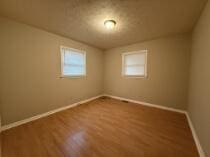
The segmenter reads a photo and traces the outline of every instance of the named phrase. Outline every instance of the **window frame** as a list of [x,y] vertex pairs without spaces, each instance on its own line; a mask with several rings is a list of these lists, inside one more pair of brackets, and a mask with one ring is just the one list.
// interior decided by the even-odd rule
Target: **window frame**
[[[132,78],[147,78],[148,76],[147,66],[148,60],[148,50],[144,49],[146,50],[140,50],[128,52],[122,53],[122,75],[123,77]],[[144,75],[129,75],[125,74],[125,66],[126,68],[125,61],[125,57],[126,55],[137,54],[141,54],[144,53],[145,55],[145,61],[144,68],[145,72]]]
[[[87,73],[86,66],[86,51],[73,48],[72,48],[65,46],[60,46],[61,62],[61,78],[75,78],[86,77]],[[84,56],[84,74],[78,75],[65,75],[63,69],[64,71],[64,53],[63,49],[65,49],[79,53],[83,54]]]

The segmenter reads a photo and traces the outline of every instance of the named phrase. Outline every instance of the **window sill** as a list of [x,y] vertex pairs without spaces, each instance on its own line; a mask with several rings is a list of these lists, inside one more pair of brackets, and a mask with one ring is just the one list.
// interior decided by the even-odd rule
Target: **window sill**
[[148,77],[147,76],[143,76],[133,75],[123,75],[123,77],[128,78],[132,78],[143,79],[147,79]]
[[64,76],[60,76],[60,78],[71,78],[69,79],[73,78],[71,79],[78,78],[85,78],[87,76],[85,75],[74,75],[76,76],[63,75]]

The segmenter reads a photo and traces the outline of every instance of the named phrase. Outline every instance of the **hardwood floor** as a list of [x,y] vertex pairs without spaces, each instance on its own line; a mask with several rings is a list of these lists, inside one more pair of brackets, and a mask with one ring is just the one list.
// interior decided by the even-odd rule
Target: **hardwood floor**
[[35,121],[23,125],[6,131],[2,133],[2,153],[3,157],[197,157],[199,156],[186,118],[184,114],[177,113],[144,106],[137,104],[124,102],[109,98],[103,99],[101,98],[90,102]]

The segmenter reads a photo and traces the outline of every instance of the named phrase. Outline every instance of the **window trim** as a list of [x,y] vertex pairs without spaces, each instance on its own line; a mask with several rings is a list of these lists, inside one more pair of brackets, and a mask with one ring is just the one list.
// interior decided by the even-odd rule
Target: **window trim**
[[[144,49],[146,50],[140,50],[128,52],[122,53],[122,75],[123,77],[132,78],[147,78],[148,76],[147,66],[148,60],[148,50]],[[145,65],[144,69],[145,67],[144,71],[145,69],[145,74],[143,75],[126,75],[125,72],[125,57],[126,55],[135,54],[142,54],[140,53],[145,53],[145,64],[143,65]]]
[[[72,48],[65,46],[60,46],[61,61],[61,78],[75,78],[86,77],[87,73],[86,66],[86,51],[73,48]],[[84,55],[84,74],[80,75],[65,75],[63,72],[63,70],[64,66],[63,68],[64,62],[64,52],[61,50],[66,49],[79,53],[80,53]]]

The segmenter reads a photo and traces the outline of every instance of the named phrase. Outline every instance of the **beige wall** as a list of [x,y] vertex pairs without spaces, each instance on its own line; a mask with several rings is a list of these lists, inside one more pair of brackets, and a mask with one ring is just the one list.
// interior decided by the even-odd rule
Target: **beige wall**
[[[13,122],[20,120],[54,109],[85,99],[101,94],[103,93],[103,52],[100,50],[72,40],[46,32],[26,25],[13,22],[3,18],[0,18],[0,88],[0,101],[2,112],[2,121],[4,125]],[[85,50],[87,53],[87,76],[84,78],[76,78],[72,79],[66,78],[60,79],[60,45],[62,45]]]
[[189,96],[189,100],[188,109],[195,128],[198,135],[201,143],[205,151],[207,157],[209,157],[210,155],[210,3],[208,0],[208,2],[205,9],[194,30],[192,38],[192,51],[191,64],[190,77]]
[[[169,37],[159,39],[136,44],[117,48],[112,49],[105,52],[105,72],[104,89],[106,94],[109,94],[137,100],[152,103],[175,108],[182,109],[186,109],[187,99],[187,91],[189,63],[190,51],[191,43],[190,36],[186,34],[187,35],[180,35]],[[121,53],[126,52],[132,51],[146,49],[148,50],[148,78],[130,78],[122,77],[121,72]]]

